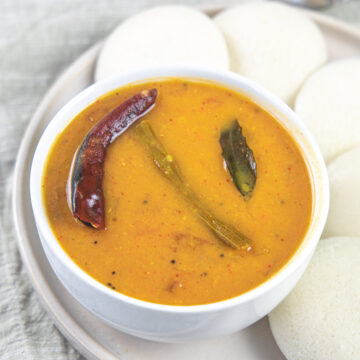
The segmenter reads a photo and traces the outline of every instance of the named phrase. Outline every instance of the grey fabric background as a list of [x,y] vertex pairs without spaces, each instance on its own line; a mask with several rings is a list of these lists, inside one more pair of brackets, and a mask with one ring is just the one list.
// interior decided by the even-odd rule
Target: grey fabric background
[[[164,1],[160,0],[13,0],[0,0],[0,356],[0,360],[24,359],[35,360],[50,359],[81,359],[80,355],[73,349],[57,330],[42,308],[36,295],[33,290],[19,256],[12,227],[10,198],[12,173],[17,151],[24,131],[34,110],[49,87],[65,68],[85,50],[93,44],[104,37],[124,18],[148,7],[171,2],[192,5],[236,5],[242,0],[225,0],[221,1],[201,0]],[[360,25],[360,0],[353,0],[343,4],[324,11],[350,23]]]

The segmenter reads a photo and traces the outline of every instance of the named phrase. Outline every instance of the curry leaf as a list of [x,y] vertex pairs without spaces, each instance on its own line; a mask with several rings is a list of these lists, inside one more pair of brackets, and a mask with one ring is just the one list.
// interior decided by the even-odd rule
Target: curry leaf
[[232,121],[230,125],[221,131],[220,139],[220,143],[223,151],[222,155],[225,161],[234,183],[240,192],[245,197],[250,197],[255,186],[257,175],[257,168],[253,153],[247,144],[246,139],[243,135],[241,126],[238,123],[237,119]]

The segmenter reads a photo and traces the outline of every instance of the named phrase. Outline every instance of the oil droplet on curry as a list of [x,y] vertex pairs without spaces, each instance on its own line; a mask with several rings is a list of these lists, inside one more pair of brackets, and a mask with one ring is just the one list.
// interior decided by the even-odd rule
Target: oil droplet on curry
[[[57,138],[49,154],[43,178],[43,198],[52,230],[64,250],[88,274],[110,288],[129,296],[154,303],[177,305],[194,305],[212,303],[240,295],[263,283],[287,263],[302,241],[309,225],[312,211],[312,188],[307,167],[297,146],[284,128],[269,114],[249,99],[237,93],[209,82],[172,78],[128,85],[100,98],[75,117]],[[134,125],[121,135],[108,147],[104,167],[103,189],[105,201],[106,230],[94,230],[75,220],[67,202],[67,181],[74,154],[91,128],[107,114],[128,98],[141,91],[157,87],[158,93],[155,107],[140,120],[148,122],[165,148],[177,162],[183,177],[201,202],[217,217],[234,227],[251,240],[254,250],[246,252],[228,247],[203,223],[183,196],[159,170],[136,134]],[[219,141],[221,130],[237,118],[249,147],[253,152],[257,167],[256,184],[250,198],[245,198],[236,187],[229,172],[225,168]]]

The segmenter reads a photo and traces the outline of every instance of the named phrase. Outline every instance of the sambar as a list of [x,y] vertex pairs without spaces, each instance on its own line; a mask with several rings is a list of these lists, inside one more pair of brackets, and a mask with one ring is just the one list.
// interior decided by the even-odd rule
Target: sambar
[[[249,99],[233,91],[210,82],[188,79],[170,78],[127,85],[100,98],[75,117],[58,137],[49,155],[43,178],[43,198],[52,230],[62,247],[81,268],[101,283],[128,296],[155,303],[177,305],[198,305],[224,300],[247,292],[265,281],[285,265],[299,246],[309,225],[312,211],[312,188],[309,173],[300,151],[290,135],[272,116]],[[75,221],[67,202],[67,181],[73,157],[89,130],[108,113],[126,99],[144,89],[157,88],[159,93],[154,109],[138,121],[148,121],[163,144],[179,165],[183,176],[201,201],[218,217],[240,230],[252,241],[255,250],[248,253],[236,250],[222,243],[196,215],[185,199],[154,165],[145,147],[141,144],[132,127],[109,146],[106,156],[103,186],[106,208],[106,230],[95,230]],[[229,173],[223,166],[222,150],[219,143],[220,130],[237,118],[257,162],[257,181],[251,198],[245,199],[235,186]]]

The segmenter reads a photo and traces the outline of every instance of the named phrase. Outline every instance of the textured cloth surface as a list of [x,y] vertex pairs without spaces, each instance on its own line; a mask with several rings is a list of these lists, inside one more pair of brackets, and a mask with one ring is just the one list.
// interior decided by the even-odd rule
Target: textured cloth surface
[[[12,223],[10,198],[12,173],[17,151],[24,131],[36,107],[51,84],[61,72],[86,49],[99,40],[103,38],[124,18],[148,7],[171,2],[192,5],[236,5],[242,0],[185,0],[179,1],[145,0],[0,0],[0,274],[0,360],[82,359],[81,357],[62,336],[53,325],[51,320],[42,308],[28,278],[17,249]],[[330,14],[354,24],[360,25],[360,0],[354,0],[324,11]]]

